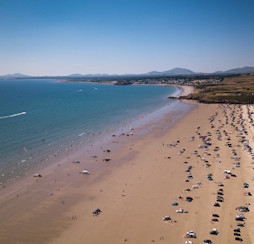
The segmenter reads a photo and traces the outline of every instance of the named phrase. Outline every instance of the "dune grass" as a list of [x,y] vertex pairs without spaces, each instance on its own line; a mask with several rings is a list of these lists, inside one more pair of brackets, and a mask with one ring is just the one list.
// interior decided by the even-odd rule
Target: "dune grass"
[[204,103],[229,103],[250,104],[254,104],[254,74],[248,74],[246,75],[241,75],[233,77],[225,77],[223,81],[219,83],[215,84],[211,84],[199,85],[195,87],[196,92],[190,95],[185,97],[180,97],[187,99],[197,100]]

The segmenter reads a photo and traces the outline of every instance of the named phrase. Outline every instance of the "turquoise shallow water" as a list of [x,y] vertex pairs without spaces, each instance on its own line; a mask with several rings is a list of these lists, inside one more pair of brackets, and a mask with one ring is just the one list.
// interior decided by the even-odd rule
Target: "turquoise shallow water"
[[150,86],[143,85],[137,86],[115,86],[107,84],[87,83],[63,83],[52,80],[0,80],[0,182],[3,182],[14,177],[36,165],[43,161],[50,156],[60,152],[72,145],[93,137],[106,130],[118,127],[134,118],[151,112],[175,101],[166,98],[179,90],[174,87]]

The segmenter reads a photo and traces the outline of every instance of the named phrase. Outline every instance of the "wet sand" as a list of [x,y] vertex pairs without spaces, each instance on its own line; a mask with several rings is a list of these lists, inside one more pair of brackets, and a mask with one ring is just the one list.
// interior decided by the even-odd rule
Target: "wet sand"
[[[161,122],[163,126],[159,126],[144,136],[135,138],[135,129],[131,131],[134,135],[119,135],[112,138],[112,143],[106,147],[99,150],[95,158],[88,149],[79,163],[61,163],[56,166],[40,170],[41,178],[30,177],[1,190],[0,205],[1,226],[0,231],[0,243],[136,243],[184,243],[188,240],[202,244],[204,239],[210,239],[214,243],[238,243],[234,237],[242,238],[242,243],[254,243],[253,234],[254,229],[253,206],[253,196],[244,196],[244,192],[253,192],[253,167],[250,152],[244,141],[249,140],[249,147],[253,146],[253,129],[249,117],[253,116],[250,111],[254,111],[253,107],[237,106],[197,104],[196,108],[183,117],[168,130],[163,129],[173,120],[171,114]],[[244,214],[246,218],[243,222],[246,227],[240,227],[240,236],[233,235],[239,221],[235,220],[238,206],[247,206],[250,211]],[[190,230],[195,231],[197,238],[187,239],[183,237]],[[223,197],[224,202],[218,202],[221,207],[213,207],[218,196]],[[224,170],[230,170],[236,177],[228,175],[229,179],[225,179]],[[98,216],[93,216],[92,212],[98,208],[102,211]],[[214,227],[219,231],[218,235],[208,234]],[[91,175],[83,175],[79,173],[84,169],[88,170]],[[212,221],[212,214],[218,214],[218,222]],[[188,213],[175,213],[180,208],[188,211]],[[186,196],[193,197],[193,202],[186,202]],[[163,221],[163,216],[170,216],[171,221]],[[219,188],[223,189],[223,195],[217,195]],[[242,187],[244,182],[249,183],[249,188]],[[240,162],[240,167],[233,166],[235,162]],[[207,174],[212,174],[212,180],[207,179]],[[185,172],[189,166],[193,166],[189,172]],[[178,202],[178,206],[171,206],[173,202]],[[241,139],[240,132],[246,137]],[[237,161],[232,157],[241,157]],[[109,157],[111,161],[102,161]],[[232,154],[234,148],[237,155]],[[199,188],[193,189],[194,184]],[[225,186],[218,186],[221,182]],[[232,147],[227,144],[232,143]]]

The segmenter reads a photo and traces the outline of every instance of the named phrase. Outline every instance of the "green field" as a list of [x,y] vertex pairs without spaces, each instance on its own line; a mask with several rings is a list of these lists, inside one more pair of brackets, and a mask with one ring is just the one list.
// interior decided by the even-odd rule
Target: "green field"
[[186,97],[180,97],[187,99],[197,100],[204,103],[229,103],[250,104],[254,104],[254,74],[249,74],[247,75],[242,75],[231,77],[225,77],[220,83],[214,84],[208,84],[195,86],[196,92]]

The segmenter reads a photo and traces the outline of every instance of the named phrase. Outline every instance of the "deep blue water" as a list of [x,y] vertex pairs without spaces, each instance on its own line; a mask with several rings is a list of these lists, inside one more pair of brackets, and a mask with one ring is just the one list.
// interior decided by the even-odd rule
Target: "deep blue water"
[[165,98],[178,90],[173,87],[151,86],[142,85],[136,86],[116,86],[107,84],[85,83],[58,82],[51,80],[0,80],[0,182],[30,168],[34,165],[43,161],[46,157],[74,144],[93,136],[100,132],[110,129],[135,117],[152,111],[173,102]]

